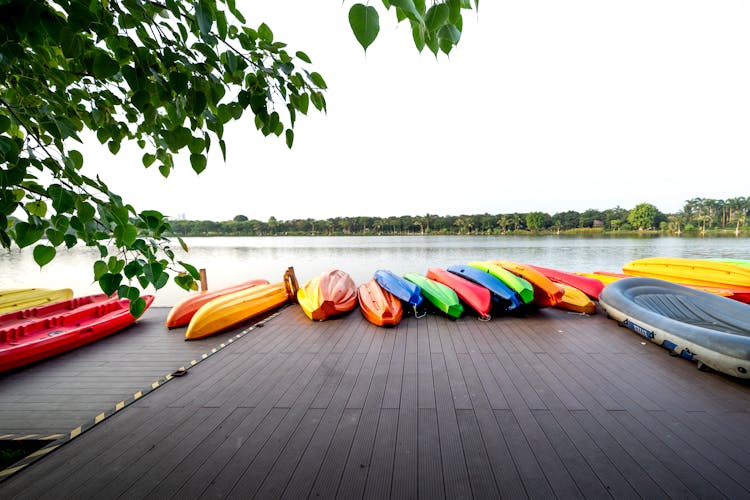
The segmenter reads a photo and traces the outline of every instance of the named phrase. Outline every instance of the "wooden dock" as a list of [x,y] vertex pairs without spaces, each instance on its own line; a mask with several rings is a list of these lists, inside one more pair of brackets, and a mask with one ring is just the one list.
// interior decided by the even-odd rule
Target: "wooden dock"
[[[33,460],[0,483],[0,498],[15,498],[463,498],[750,498],[750,384],[696,368],[694,363],[672,356],[600,314],[589,317],[549,308],[524,317],[495,318],[486,323],[469,317],[454,321],[436,316],[406,319],[395,329],[378,328],[366,322],[358,311],[338,319],[313,324],[295,304],[267,320],[262,328],[236,330],[199,344],[178,340],[181,332],[167,332],[162,325],[167,309],[151,309],[138,325],[138,336],[125,331],[94,345],[0,378],[0,433],[66,434],[42,459]],[[38,388],[52,377],[62,380],[57,386]],[[167,375],[184,366],[187,375],[173,378]],[[78,426],[81,433],[72,439],[69,432]]]

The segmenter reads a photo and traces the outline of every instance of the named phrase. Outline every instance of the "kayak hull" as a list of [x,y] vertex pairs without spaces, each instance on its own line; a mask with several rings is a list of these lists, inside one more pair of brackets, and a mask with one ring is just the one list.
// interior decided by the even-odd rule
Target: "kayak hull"
[[214,299],[259,285],[264,284],[269,284],[268,280],[257,279],[218,289],[199,292],[188,297],[175,304],[170,311],[165,322],[166,328],[174,328],[187,325],[198,310],[204,305]]
[[441,268],[429,268],[426,273],[426,277],[447,286],[453,290],[461,301],[479,314],[483,319],[489,319],[492,306],[491,292],[488,289]]
[[529,267],[539,272],[552,281],[560,285],[568,285],[577,289],[584,293],[593,300],[598,300],[599,296],[604,285],[600,280],[560,270],[533,265],[529,265]]
[[486,288],[490,291],[495,309],[503,311],[512,311],[523,305],[523,301],[519,295],[498,278],[489,273],[467,265],[454,265],[447,268],[448,272],[455,274]]
[[[0,335],[0,372],[24,366],[71,350],[101,339],[130,325],[137,320],[130,313],[130,300],[113,298],[105,301],[90,303],[66,312],[26,323],[12,328]],[[146,307],[150,306],[154,299],[153,295],[145,295]]]
[[405,279],[419,286],[422,294],[435,308],[450,317],[455,319],[460,317],[463,312],[463,308],[457,295],[451,288],[443,284],[416,273],[410,273],[403,275]]
[[310,320],[320,321],[352,311],[358,303],[356,286],[348,273],[337,269],[333,269],[324,272],[304,284],[297,292],[297,301]]
[[375,272],[373,277],[383,289],[394,295],[398,298],[405,304],[409,305],[415,312],[422,304],[424,299],[418,286],[411,282],[399,276],[388,270],[379,269]]
[[376,280],[373,279],[359,286],[357,294],[360,310],[365,318],[370,322],[378,326],[397,326],[403,317],[403,309],[401,301],[398,297],[383,289]]
[[184,335],[186,340],[193,340],[203,338],[218,333],[283,305],[289,301],[289,293],[285,283],[281,282],[273,284],[261,284],[216,298],[201,306],[193,316]]
[[532,303],[534,297],[534,290],[531,283],[511,272],[499,265],[491,262],[479,261],[471,261],[468,265],[492,275],[504,283],[518,294],[524,304]]
[[541,273],[537,271],[529,266],[516,262],[503,260],[489,261],[500,266],[526,280],[532,285],[534,294],[533,303],[540,307],[552,307],[556,305],[561,301],[564,291],[563,289]]

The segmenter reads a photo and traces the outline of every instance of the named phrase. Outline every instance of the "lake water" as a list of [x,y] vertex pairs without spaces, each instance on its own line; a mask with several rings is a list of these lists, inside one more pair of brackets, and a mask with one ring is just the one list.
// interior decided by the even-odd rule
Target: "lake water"
[[[532,237],[520,236],[383,236],[361,237],[241,237],[185,238],[190,250],[187,254],[179,252],[177,257],[207,271],[209,288],[217,288],[250,279],[263,278],[273,282],[281,281],[284,271],[293,266],[301,284],[326,269],[337,268],[348,272],[357,285],[369,280],[377,269],[389,269],[398,274],[410,272],[424,273],[429,267],[445,267],[474,260],[503,259],[578,272],[601,270],[619,272],[623,264],[635,259],[660,256],[667,257],[703,258],[713,257],[750,259],[750,240],[743,238],[701,238],[669,237],[551,236]],[[61,249],[52,264],[40,270],[33,260],[31,248],[0,252],[0,288],[38,287],[45,288],[72,288],[76,296],[99,293],[98,285],[92,283],[93,263],[98,258],[98,251],[85,248]],[[154,306],[170,306],[188,294],[171,282],[157,293]]]

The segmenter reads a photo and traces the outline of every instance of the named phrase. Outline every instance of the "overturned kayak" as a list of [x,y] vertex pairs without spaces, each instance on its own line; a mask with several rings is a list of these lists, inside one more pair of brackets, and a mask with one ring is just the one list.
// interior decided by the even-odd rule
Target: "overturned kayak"
[[493,309],[503,311],[512,311],[524,304],[521,297],[501,280],[489,273],[467,265],[454,265],[448,267],[447,271],[462,277],[477,284],[486,288],[490,291],[493,303]]
[[475,268],[492,275],[504,283],[518,294],[524,304],[532,303],[534,297],[534,290],[531,283],[511,272],[499,265],[491,262],[481,261],[471,261],[468,265]]
[[568,285],[576,288],[592,299],[597,300],[604,286],[601,280],[565,271],[544,267],[533,265],[529,265],[529,267],[539,272],[555,283]]
[[376,270],[373,277],[382,288],[397,297],[405,304],[411,307],[417,317],[420,314],[416,313],[423,303],[423,298],[419,286],[403,278],[388,270]]
[[634,277],[619,280],[605,287],[600,296],[600,304],[609,316],[636,333],[684,358],[729,375],[742,378],[750,378],[750,305],[709,293],[659,279]]
[[482,319],[490,319],[490,314],[492,306],[491,292],[486,288],[449,271],[439,268],[429,268],[426,273],[426,277],[447,286],[453,290],[462,302],[470,307],[479,314]]
[[189,322],[185,335],[185,340],[193,340],[209,336],[254,318],[259,315],[281,306],[289,301],[289,292],[285,282],[271,284],[263,284],[255,286],[216,298],[201,306]]
[[347,272],[336,269],[331,269],[308,281],[297,292],[297,301],[307,316],[312,320],[321,321],[353,310],[357,304],[357,290],[353,281]]
[[562,298],[564,292],[562,288],[538,271],[524,264],[511,261],[501,260],[489,261],[492,263],[502,267],[529,282],[533,288],[533,303],[540,307],[552,307],[558,304]]
[[376,280],[372,279],[369,281],[359,286],[357,294],[361,312],[366,319],[377,326],[395,326],[401,321],[403,314],[403,309],[401,300],[380,286]]
[[264,284],[269,284],[268,280],[260,279],[243,282],[235,285],[214,290],[209,290],[200,292],[193,294],[174,305],[170,311],[165,322],[166,328],[172,328],[187,325],[198,310],[204,305],[214,299],[259,285]]
[[408,273],[404,275],[405,279],[419,286],[423,296],[438,310],[453,318],[459,318],[463,312],[463,308],[455,291],[443,284],[416,273]]
[[560,302],[553,307],[555,307],[579,313],[592,314],[596,313],[596,304],[587,294],[575,287],[564,283],[559,283],[558,285],[563,288],[564,292]]

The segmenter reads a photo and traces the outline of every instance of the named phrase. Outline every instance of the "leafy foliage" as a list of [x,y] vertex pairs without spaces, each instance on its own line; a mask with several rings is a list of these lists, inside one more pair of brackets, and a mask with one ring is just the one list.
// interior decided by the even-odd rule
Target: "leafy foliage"
[[54,260],[57,248],[83,244],[98,248],[100,257],[94,264],[94,277],[105,293],[131,298],[131,312],[143,312],[137,286],[161,288],[169,281],[169,271],[176,272],[175,281],[184,288],[194,287],[199,275],[193,266],[175,261],[169,238],[171,225],[161,213],[151,210],[136,211],[99,178],[83,174],[84,157],[75,147],[84,128],[94,132],[98,140],[116,155],[124,141],[135,141],[143,151],[143,167],[155,166],[166,178],[175,167],[175,154],[189,152],[190,166],[200,174],[207,166],[207,152],[217,144],[225,158],[224,126],[249,111],[254,116],[257,129],[264,135],[282,136],[290,148],[294,139],[293,129],[298,113],[307,114],[310,102],[318,111],[326,111],[325,81],[319,73],[305,69],[312,61],[303,51],[290,54],[265,23],[252,28],[235,6],[235,0],[167,0],[159,1],[123,0],[60,0],[54,1],[0,0],[0,239],[0,246],[34,247],[32,256],[41,267]]
[[[426,46],[436,57],[439,51],[448,55],[460,40],[463,24],[462,10],[473,9],[478,10],[479,0],[444,0],[433,1],[429,7],[425,0],[383,0],[383,4],[386,10],[392,10],[395,14],[398,22],[406,21],[410,24],[413,40],[420,53]],[[353,34],[365,51],[376,38],[379,31],[379,15],[377,9],[357,2],[349,10],[349,21]]]

